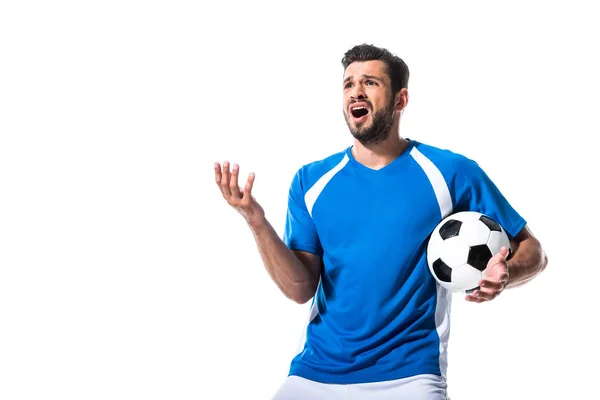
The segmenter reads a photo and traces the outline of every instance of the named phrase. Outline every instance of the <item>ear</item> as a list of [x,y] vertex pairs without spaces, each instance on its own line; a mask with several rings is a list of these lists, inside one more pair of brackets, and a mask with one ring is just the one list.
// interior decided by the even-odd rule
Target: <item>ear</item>
[[401,90],[396,93],[394,101],[394,107],[396,111],[402,111],[407,106],[408,102],[408,92],[406,88],[402,88]]

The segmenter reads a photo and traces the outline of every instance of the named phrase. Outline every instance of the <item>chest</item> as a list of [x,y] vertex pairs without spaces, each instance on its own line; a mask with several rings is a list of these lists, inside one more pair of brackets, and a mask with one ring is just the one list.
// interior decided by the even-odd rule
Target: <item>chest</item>
[[393,293],[416,272],[418,276],[426,275],[427,270],[415,269],[423,258],[423,252],[429,236],[441,218],[440,208],[432,186],[427,177],[416,172],[407,171],[384,179],[369,179],[359,176],[341,176],[331,182],[322,192],[313,209],[313,218],[324,253],[325,266],[324,271],[332,287],[352,288],[352,292],[359,293],[377,288],[378,293]]
[[409,170],[402,173],[376,178],[347,174],[342,174],[331,182],[322,192],[313,209],[313,217],[323,248],[351,243],[361,239],[362,243],[373,241],[382,242],[381,237],[400,238],[407,240],[424,240],[439,221],[441,216],[439,206],[430,182],[422,172]]

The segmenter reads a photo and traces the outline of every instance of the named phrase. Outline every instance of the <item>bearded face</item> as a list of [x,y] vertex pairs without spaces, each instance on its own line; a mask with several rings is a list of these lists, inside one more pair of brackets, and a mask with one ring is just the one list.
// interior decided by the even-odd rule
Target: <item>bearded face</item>
[[366,145],[375,144],[384,141],[390,135],[394,120],[394,104],[391,98],[384,106],[378,110],[374,110],[372,103],[368,99],[358,100],[351,100],[349,105],[344,111],[345,119],[351,133],[361,144]]
[[351,133],[356,139],[364,145],[370,145],[378,143],[384,140],[390,135],[394,122],[395,108],[390,79],[384,62],[379,60],[353,62],[346,68],[344,80],[343,102],[345,119]]

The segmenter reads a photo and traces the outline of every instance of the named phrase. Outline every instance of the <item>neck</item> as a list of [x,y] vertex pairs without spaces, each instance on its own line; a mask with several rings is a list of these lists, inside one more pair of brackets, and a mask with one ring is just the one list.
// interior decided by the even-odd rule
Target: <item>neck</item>
[[407,147],[409,142],[405,139],[398,135],[391,134],[388,138],[381,142],[376,144],[366,146],[355,139],[352,153],[356,160],[367,167],[376,170],[384,167],[400,156]]

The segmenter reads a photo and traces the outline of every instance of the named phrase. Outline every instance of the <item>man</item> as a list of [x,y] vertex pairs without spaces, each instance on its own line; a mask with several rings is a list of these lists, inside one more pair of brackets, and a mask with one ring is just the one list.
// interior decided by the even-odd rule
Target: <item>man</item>
[[266,219],[262,208],[251,195],[255,175],[251,173],[242,191],[238,186],[239,165],[215,164],[216,181],[226,201],[242,214],[252,231],[266,269],[285,296],[301,304],[313,299],[303,345],[292,361],[288,377],[275,395],[274,400],[397,399],[446,399],[446,354],[451,294],[437,284],[428,269],[426,258],[427,239],[437,224],[450,213],[467,210],[484,213],[501,224],[511,238],[512,257],[507,261],[508,250],[504,248],[489,261],[487,276],[480,283],[481,288],[466,296],[466,300],[478,303],[493,300],[504,290],[527,282],[547,267],[547,259],[539,243],[520,216],[476,163],[461,155],[401,137],[399,129],[402,112],[407,107],[409,70],[403,60],[384,49],[364,44],[348,50],[344,56],[343,111],[350,131],[354,137],[353,145],[338,153],[301,167],[291,182],[285,233],[282,241]]

